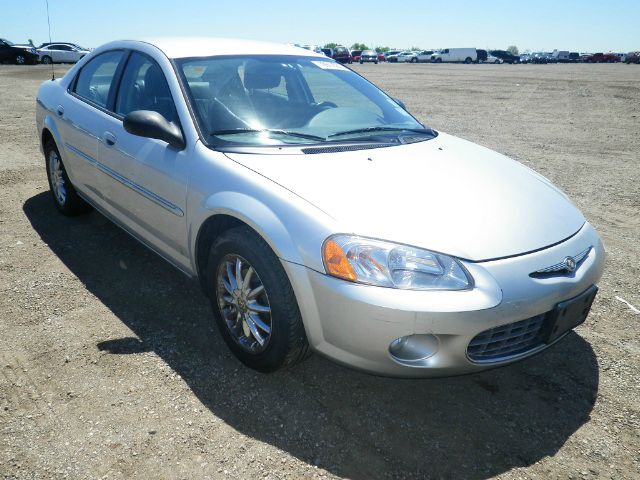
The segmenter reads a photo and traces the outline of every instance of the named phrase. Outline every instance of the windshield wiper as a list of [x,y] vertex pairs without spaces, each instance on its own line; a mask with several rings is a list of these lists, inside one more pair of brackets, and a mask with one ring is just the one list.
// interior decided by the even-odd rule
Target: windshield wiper
[[369,127],[345,131],[335,133],[328,136],[327,138],[344,135],[351,134],[363,133],[374,132],[397,131],[406,131],[431,135],[435,135],[432,129],[424,129],[397,127],[393,127],[373,126]]
[[293,131],[281,129],[261,129],[241,128],[236,129],[216,130],[208,133],[213,136],[238,134],[247,133],[259,133],[263,132],[279,134],[306,139],[322,141],[326,141],[326,138],[324,137]]

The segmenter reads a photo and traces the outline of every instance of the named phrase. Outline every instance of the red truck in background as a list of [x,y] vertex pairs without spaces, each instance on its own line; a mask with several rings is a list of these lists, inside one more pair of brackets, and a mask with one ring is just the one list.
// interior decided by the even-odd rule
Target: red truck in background
[[584,59],[585,62],[592,63],[611,63],[620,62],[621,60],[619,56],[613,53],[596,53],[589,56]]

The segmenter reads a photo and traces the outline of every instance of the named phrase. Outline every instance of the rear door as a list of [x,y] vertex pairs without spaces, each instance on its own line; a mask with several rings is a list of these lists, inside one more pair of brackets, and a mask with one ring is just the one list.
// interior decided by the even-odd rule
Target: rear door
[[132,135],[124,129],[123,120],[128,113],[137,110],[150,110],[160,113],[168,121],[180,126],[180,120],[164,73],[159,65],[150,57],[142,53],[133,51],[127,61],[114,103],[114,115],[106,118],[98,135],[98,185],[103,194],[104,207],[124,226],[174,262],[185,266],[189,264],[186,248],[186,203],[189,161],[187,150],[179,150],[160,140]]
[[58,54],[61,59],[60,61],[66,63],[75,63],[75,53],[71,46],[61,44],[57,46]]
[[46,47],[47,53],[52,59],[53,63],[61,63],[66,61],[64,53],[58,44],[54,44]]
[[75,187],[95,202],[99,202],[101,193],[96,184],[97,149],[99,136],[105,129],[105,123],[110,116],[107,107],[111,98],[115,94],[114,81],[124,55],[123,50],[114,50],[100,54],[85,64],[75,77],[68,91],[63,97],[60,104],[55,107],[63,144],[58,146],[63,152],[63,159],[67,165],[67,171]]

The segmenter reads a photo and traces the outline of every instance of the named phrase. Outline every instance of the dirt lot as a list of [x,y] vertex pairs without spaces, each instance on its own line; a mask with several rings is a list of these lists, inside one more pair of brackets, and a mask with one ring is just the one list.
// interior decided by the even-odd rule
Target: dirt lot
[[616,296],[640,307],[640,67],[633,65],[367,65],[354,68],[399,98],[428,125],[506,153],[544,174],[569,194],[603,236],[610,256],[599,294],[588,321],[551,350],[512,366],[475,375],[446,379],[410,381],[379,378],[345,369],[317,356],[289,371],[266,376],[247,370],[232,357],[212,325],[209,307],[198,286],[95,213],[73,220],[57,215],[50,198],[34,125],[35,94],[40,83],[51,75],[45,67],[0,67],[0,476],[7,478],[367,478],[639,478],[640,466],[640,317]]

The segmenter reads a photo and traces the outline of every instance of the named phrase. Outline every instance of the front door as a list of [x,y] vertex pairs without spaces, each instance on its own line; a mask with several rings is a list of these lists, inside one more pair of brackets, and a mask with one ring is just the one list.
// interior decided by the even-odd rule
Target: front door
[[123,119],[129,112],[137,110],[151,110],[162,114],[168,121],[180,125],[174,102],[164,75],[158,64],[148,56],[137,52],[132,52],[125,68],[115,102],[114,113],[101,133],[98,144],[98,184],[109,212],[125,226],[151,246],[179,265],[188,266],[186,227],[186,203],[189,160],[187,150],[178,150],[163,141],[132,135],[123,128]]

